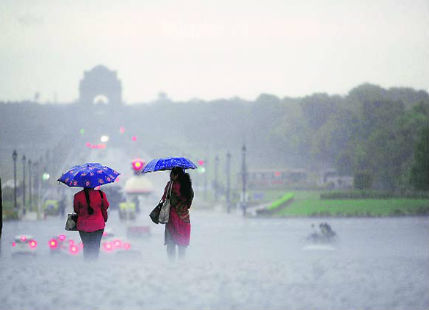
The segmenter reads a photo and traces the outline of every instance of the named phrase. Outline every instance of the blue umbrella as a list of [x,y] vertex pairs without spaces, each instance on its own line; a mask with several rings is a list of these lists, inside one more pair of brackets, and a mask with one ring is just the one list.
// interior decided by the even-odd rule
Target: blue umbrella
[[198,167],[191,161],[183,157],[169,157],[171,158],[166,158],[154,159],[147,163],[142,172],[143,173],[159,171],[164,170],[170,170],[174,168],[175,167],[180,167],[184,169],[195,169]]
[[58,180],[58,181],[63,183],[70,187],[83,187],[94,188],[98,186],[114,182],[120,173],[106,166],[104,166],[98,163],[86,163],[86,164],[74,166],[68,171],[63,174]]

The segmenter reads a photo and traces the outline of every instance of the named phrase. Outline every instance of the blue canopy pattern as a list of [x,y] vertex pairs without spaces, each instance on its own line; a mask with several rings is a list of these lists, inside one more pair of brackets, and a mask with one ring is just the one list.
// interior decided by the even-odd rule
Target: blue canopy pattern
[[183,157],[169,157],[171,158],[166,158],[154,159],[147,163],[142,172],[143,173],[159,171],[164,170],[170,170],[174,168],[175,167],[180,167],[184,169],[195,169],[198,167],[191,161]]
[[106,166],[104,166],[98,163],[86,163],[86,164],[74,166],[68,171],[63,174],[58,180],[58,181],[63,183],[70,187],[81,187],[94,188],[98,186],[114,182],[120,173]]

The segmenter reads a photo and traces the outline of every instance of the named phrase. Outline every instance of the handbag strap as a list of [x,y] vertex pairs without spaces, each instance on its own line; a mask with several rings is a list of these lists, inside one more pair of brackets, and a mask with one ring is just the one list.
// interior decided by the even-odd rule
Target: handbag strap
[[89,191],[88,189],[84,189],[85,196],[87,204],[87,206],[88,214],[91,215],[94,213],[94,209],[90,206],[90,202]]
[[169,186],[167,190],[167,194],[165,199],[169,199],[171,198],[171,194],[173,185],[173,181],[170,181]]
[[103,193],[100,189],[99,192],[101,199],[101,207],[103,208],[104,207],[103,200]]
[[163,198],[160,199],[159,204],[164,202],[165,201],[165,200],[170,199],[171,195],[172,188],[173,182],[172,180],[169,184],[169,187],[168,187],[166,196],[164,201],[161,199]]
[[[83,191],[85,192],[85,196],[88,208],[89,214],[92,214],[93,213],[93,209],[90,205],[90,201],[89,192],[87,191]],[[103,209],[104,205],[103,196],[103,192],[100,190],[98,190],[99,194],[100,194],[101,202],[101,206]],[[92,212],[89,211],[89,209],[92,209]]]

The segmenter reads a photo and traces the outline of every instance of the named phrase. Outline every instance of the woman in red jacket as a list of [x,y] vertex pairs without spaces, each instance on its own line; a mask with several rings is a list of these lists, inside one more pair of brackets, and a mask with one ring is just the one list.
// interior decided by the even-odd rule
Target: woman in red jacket
[[105,223],[108,217],[107,211],[109,204],[105,194],[101,191],[95,190],[91,188],[85,188],[74,195],[74,210],[78,215],[77,226],[83,245],[83,254],[85,259],[94,259],[98,258],[100,247],[101,238],[104,231]]
[[184,172],[183,168],[174,167],[170,174],[170,181],[166,185],[162,201],[166,199],[171,183],[172,185],[170,203],[170,209],[169,220],[165,228],[165,244],[167,247],[167,254],[170,259],[174,260],[176,255],[176,245],[178,249],[178,254],[181,259],[185,256],[186,248],[189,244],[190,240],[190,233],[191,227],[189,213],[189,209],[191,206],[194,195],[192,184],[189,174]]

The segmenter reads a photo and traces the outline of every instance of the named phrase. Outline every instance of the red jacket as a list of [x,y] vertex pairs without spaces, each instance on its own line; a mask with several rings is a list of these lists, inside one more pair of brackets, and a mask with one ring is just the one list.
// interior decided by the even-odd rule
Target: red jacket
[[80,231],[88,232],[92,232],[97,230],[104,229],[105,225],[105,221],[107,221],[107,210],[109,206],[109,203],[106,197],[105,193],[103,193],[103,200],[101,199],[99,191],[89,189],[89,194],[90,204],[94,212],[91,216],[88,213],[88,207],[85,195],[84,190],[79,192],[74,195],[74,211],[78,214],[77,229]]

